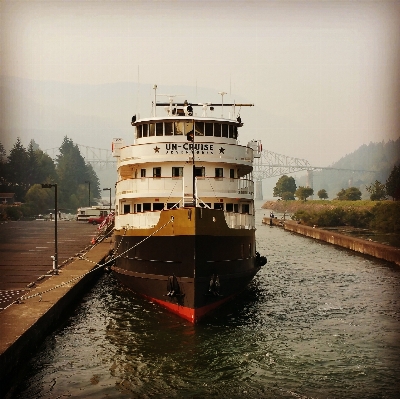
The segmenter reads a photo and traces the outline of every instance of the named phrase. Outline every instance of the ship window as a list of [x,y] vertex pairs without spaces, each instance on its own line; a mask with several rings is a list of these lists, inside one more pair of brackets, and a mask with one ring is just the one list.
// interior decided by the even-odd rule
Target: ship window
[[126,214],[130,213],[130,204],[124,204],[123,207],[123,213]]
[[161,122],[157,123],[156,124],[156,136],[163,136],[163,123]]
[[223,205],[225,204],[221,203],[214,203],[214,209],[219,210],[223,210]]
[[161,167],[154,167],[153,170],[153,178],[157,178],[161,177]]
[[150,211],[151,211],[151,203],[143,203],[143,212]]
[[236,204],[238,203],[234,204],[234,212],[236,213],[240,212],[238,211],[239,207],[238,209],[238,204]]
[[236,139],[237,139],[238,135],[238,131],[237,126],[234,126],[233,129],[233,138]]
[[195,125],[195,134],[198,136],[204,136],[204,123],[202,122],[196,122]]
[[194,128],[194,124],[191,120],[191,122],[185,122],[185,132],[184,132],[186,135],[190,133],[193,133]]
[[142,178],[146,177],[146,169],[141,169],[141,176]]
[[173,203],[167,203],[167,209],[178,208],[179,208],[179,204]]
[[213,123],[207,123],[206,121],[205,126],[205,136],[213,136]]
[[195,167],[195,177],[205,177],[205,168],[203,167]]
[[233,125],[228,125],[229,133],[229,138],[234,138]]
[[226,211],[229,212],[233,212],[233,204],[231,203],[227,203],[226,206]]
[[227,139],[228,135],[228,125],[226,124],[222,124],[222,137],[226,137]]
[[218,178],[223,178],[223,168],[215,168],[215,177]]
[[151,136],[155,136],[155,125],[154,123],[150,123],[149,126],[149,137]]
[[242,204],[242,214],[249,214],[249,204]]
[[143,137],[147,137],[148,135],[148,126],[149,125],[146,124],[142,125],[143,129]]
[[214,126],[214,136],[217,137],[221,137],[221,123],[215,123]]
[[137,204],[137,212],[142,212],[142,205],[141,204]]
[[165,130],[165,135],[169,135],[167,136],[173,135],[173,124],[170,122],[166,122],[164,126]]
[[182,177],[183,175],[183,167],[172,167],[172,177]]
[[180,121],[176,121],[178,122],[174,122],[175,131],[175,135],[183,135],[184,131],[184,122]]
[[230,169],[230,178],[233,179],[234,179],[234,169]]
[[142,136],[142,125],[139,125],[136,127],[137,131],[137,138],[141,138]]
[[163,210],[164,206],[164,203],[163,203],[157,202],[159,203],[153,203],[153,211],[159,211]]

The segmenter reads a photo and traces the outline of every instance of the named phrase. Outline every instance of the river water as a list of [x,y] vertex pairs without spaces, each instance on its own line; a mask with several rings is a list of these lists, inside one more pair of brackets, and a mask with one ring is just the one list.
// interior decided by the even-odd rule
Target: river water
[[265,211],[258,209],[257,214],[257,240],[259,253],[268,255],[268,262],[243,294],[195,326],[123,289],[111,275],[104,275],[86,296],[70,318],[46,340],[27,364],[27,371],[10,397],[22,398],[302,398],[399,398],[400,389],[400,269],[392,264],[366,257],[272,227],[260,224]]

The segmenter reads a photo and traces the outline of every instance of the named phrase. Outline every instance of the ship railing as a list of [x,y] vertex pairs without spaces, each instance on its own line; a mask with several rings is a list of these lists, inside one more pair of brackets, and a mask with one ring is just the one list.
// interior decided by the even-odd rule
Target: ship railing
[[[120,180],[117,185],[117,195],[138,194],[142,196],[151,194],[158,195],[164,194],[173,197],[183,197],[187,196],[185,192],[192,192],[192,186],[191,179],[183,179],[183,177],[149,177],[147,178],[132,178]],[[249,195],[254,195],[254,181],[244,178],[205,177],[196,177],[196,196],[206,193],[212,193],[220,195],[228,194]]]
[[226,222],[228,226],[229,227],[233,229],[251,229],[255,228],[254,217],[254,215],[229,212],[224,212]]

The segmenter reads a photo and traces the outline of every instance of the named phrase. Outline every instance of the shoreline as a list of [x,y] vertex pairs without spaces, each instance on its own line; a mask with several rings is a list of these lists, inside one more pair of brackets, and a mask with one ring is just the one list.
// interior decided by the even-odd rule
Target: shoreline
[[281,227],[288,231],[335,245],[366,255],[394,263],[400,266],[400,248],[395,247],[346,235],[329,230],[325,230],[320,228],[307,226],[294,221],[282,220],[275,218],[263,217],[262,223],[267,225]]

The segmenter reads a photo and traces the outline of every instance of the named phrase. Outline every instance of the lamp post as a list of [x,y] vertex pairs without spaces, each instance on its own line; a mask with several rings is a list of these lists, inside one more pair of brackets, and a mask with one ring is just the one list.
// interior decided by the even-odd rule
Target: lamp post
[[89,201],[89,205],[88,205],[90,208],[90,181],[85,181],[85,183],[88,183],[89,193],[89,197],[88,195]]
[[111,188],[103,188],[103,191],[109,191],[109,213],[111,213]]
[[54,187],[55,189],[55,213],[54,217],[55,223],[55,253],[53,257],[52,255],[53,263],[53,272],[54,274],[58,274],[58,248],[57,227],[58,211],[57,190],[57,185],[56,183],[54,184],[42,184],[42,188],[50,188]]

